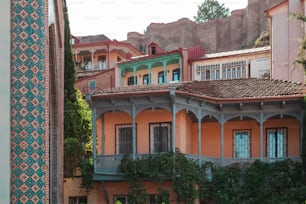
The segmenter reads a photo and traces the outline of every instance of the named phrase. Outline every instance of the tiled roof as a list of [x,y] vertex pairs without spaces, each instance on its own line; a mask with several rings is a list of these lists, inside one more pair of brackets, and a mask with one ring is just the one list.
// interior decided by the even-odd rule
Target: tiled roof
[[142,95],[159,92],[168,92],[170,87],[176,87],[176,93],[190,95],[197,97],[210,98],[214,98],[215,100],[238,99],[248,99],[275,98],[279,97],[281,98],[285,98],[289,96],[303,96],[303,86],[301,83],[289,82],[284,80],[266,79],[259,79],[251,78],[249,79],[242,79],[222,80],[200,81],[195,81],[180,83],[169,84],[159,85],[145,85],[121,87],[96,91],[92,96],[103,97],[114,96],[137,95]]
[[209,59],[214,58],[225,57],[237,55],[248,54],[254,53],[261,52],[269,51],[270,50],[270,46],[265,46],[267,47],[262,47],[254,48],[239,50],[230,51],[217,53],[206,54],[201,57],[200,57],[195,60],[204,59]]
[[103,34],[99,34],[101,35],[94,35],[84,36],[80,36],[76,37],[80,40],[80,43],[88,43],[95,42],[110,41],[110,39],[106,36]]

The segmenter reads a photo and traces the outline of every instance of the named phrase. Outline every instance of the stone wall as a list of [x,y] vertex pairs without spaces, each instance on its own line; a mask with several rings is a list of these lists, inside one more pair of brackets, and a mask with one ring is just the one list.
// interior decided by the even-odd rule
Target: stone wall
[[218,20],[214,20],[200,24],[198,24],[186,18],[183,18],[175,22],[164,24],[166,23],[152,23],[147,27],[145,35],[133,32],[128,34],[127,42],[130,43],[142,51],[146,51],[144,48],[153,41],[160,45],[165,51],[195,46],[199,45],[208,53],[227,51],[252,47],[255,41],[263,31],[269,31],[269,27],[268,20],[265,16],[264,11],[269,8],[283,1],[284,0],[249,0],[247,8],[232,11],[231,16]]

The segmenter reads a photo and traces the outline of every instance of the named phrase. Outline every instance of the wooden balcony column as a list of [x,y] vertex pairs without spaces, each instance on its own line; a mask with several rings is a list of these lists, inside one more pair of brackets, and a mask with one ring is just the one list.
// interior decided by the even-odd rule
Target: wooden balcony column
[[164,60],[163,62],[163,66],[164,70],[163,69],[164,73],[164,83],[167,83],[167,72],[166,67],[167,61]]
[[91,49],[90,53],[91,51],[91,58],[92,68],[93,70],[94,62],[94,54],[96,50],[92,49]]
[[152,66],[150,62],[148,65],[148,84],[151,84],[151,66]]
[[172,136],[173,134],[172,143],[173,141],[172,146],[172,150],[175,154],[176,146],[176,108],[175,97],[175,93],[176,87],[170,87],[170,96],[172,104]]
[[77,50],[74,51],[75,58],[75,62],[79,61],[78,60],[78,54],[81,53]]
[[133,78],[134,82],[133,85],[136,86],[137,85],[136,81],[137,77],[136,72],[136,65],[134,65],[133,68]]
[[224,114],[221,114],[221,119],[220,123],[221,127],[221,135],[220,133],[221,141],[220,145],[221,155],[221,166],[224,166],[224,125],[225,121],[224,118]]
[[136,160],[136,142],[137,144],[136,139],[136,108],[134,103],[132,99],[131,98],[131,103],[133,103],[132,106],[132,154],[133,160]]
[[199,107],[197,116],[198,122],[198,131],[197,129],[198,137],[198,157],[199,165],[203,164],[202,163],[201,150],[201,128],[202,112],[200,108]]
[[260,127],[260,160],[263,161],[263,121],[264,123],[263,117],[263,113],[261,110],[260,115],[259,125]]
[[180,74],[180,80],[182,83],[183,80],[182,75],[183,77],[182,63],[182,59],[180,56],[179,60],[179,64]]

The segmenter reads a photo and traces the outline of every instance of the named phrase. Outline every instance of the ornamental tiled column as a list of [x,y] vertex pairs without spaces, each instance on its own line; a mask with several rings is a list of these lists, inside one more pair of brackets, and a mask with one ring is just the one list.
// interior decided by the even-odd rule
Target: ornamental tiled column
[[11,203],[49,203],[49,180],[48,165],[49,151],[48,102],[47,97],[49,93],[48,88],[49,79],[48,72],[48,46],[47,42],[48,30],[47,14],[48,1],[36,0],[31,1],[23,0],[13,0],[11,4],[11,30],[12,34],[11,45],[11,149]]

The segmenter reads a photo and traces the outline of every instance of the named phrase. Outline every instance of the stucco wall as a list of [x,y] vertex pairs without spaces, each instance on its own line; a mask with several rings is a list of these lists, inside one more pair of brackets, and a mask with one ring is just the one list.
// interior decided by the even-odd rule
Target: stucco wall
[[0,151],[0,167],[0,193],[1,203],[10,203],[10,149],[11,145],[10,144],[10,106],[10,7],[11,3],[10,0],[1,0],[0,15],[0,28],[1,32],[0,39],[0,65],[1,69],[0,82],[0,116],[1,114],[0,121],[1,136]]

